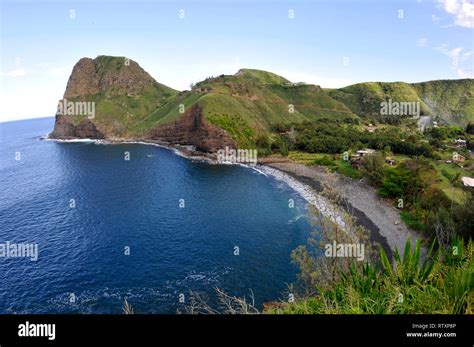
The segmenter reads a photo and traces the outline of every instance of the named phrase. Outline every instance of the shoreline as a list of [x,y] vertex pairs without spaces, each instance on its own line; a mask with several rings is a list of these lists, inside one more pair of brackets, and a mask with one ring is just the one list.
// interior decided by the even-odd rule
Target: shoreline
[[357,223],[365,227],[370,233],[370,240],[379,243],[387,253],[389,257],[394,254],[396,247],[403,257],[403,254],[406,241],[409,237],[413,241],[417,239],[425,239],[422,235],[408,228],[401,219],[398,209],[394,208],[390,201],[383,199],[377,195],[376,190],[362,181],[358,181],[335,173],[328,172],[324,167],[318,166],[307,166],[303,164],[297,163],[285,158],[274,158],[266,157],[261,160],[262,164],[275,168],[284,172],[296,179],[312,187],[316,192],[320,193],[325,185],[338,187],[346,200],[348,206],[342,206],[346,211],[351,213],[355,218]]
[[[370,240],[379,244],[391,259],[397,247],[402,255],[407,237],[413,240],[423,238],[422,236],[407,228],[401,219],[398,211],[388,202],[377,196],[373,188],[361,182],[326,171],[323,167],[300,164],[283,157],[265,157],[258,160],[258,164],[254,166],[238,164],[285,182],[290,188],[297,192],[300,196],[326,215],[330,215],[333,221],[343,226],[343,222],[337,215],[337,208],[341,208],[355,216],[356,223],[364,227],[369,232]],[[88,142],[107,145],[122,144],[136,144],[156,146],[173,151],[175,154],[190,160],[205,162],[209,164],[218,164],[215,155],[197,151],[191,146],[184,146],[146,139],[123,139],[119,138],[111,139],[62,139],[50,138],[49,135],[39,136],[41,140],[69,143],[80,142]],[[337,184],[341,189],[347,201],[348,206],[335,205],[320,194],[324,184],[332,185]]]
[[[356,224],[364,227],[369,232],[369,238],[372,243],[378,243],[384,250],[390,260],[391,260],[395,251],[389,244],[386,238],[380,233],[380,229],[366,214],[355,207],[351,204],[349,204],[349,208],[346,206],[337,205],[346,212],[351,214],[355,219]],[[277,169],[284,173],[293,179],[298,181],[314,190],[318,194],[323,191],[323,187],[320,181],[315,180],[305,176],[299,175],[292,171],[288,170],[282,170],[279,166]],[[271,168],[275,168],[278,166],[270,164],[264,164]],[[291,163],[298,165],[305,165],[303,164]]]

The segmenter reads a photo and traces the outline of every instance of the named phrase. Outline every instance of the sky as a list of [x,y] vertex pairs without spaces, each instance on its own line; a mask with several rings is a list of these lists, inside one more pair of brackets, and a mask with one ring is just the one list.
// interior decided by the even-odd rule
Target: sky
[[342,87],[359,82],[374,81],[394,81],[417,82],[438,79],[474,78],[474,0],[350,0],[298,1],[264,0],[128,1],[122,0],[100,1],[84,1],[0,0],[0,122],[19,119],[54,116],[58,100],[62,98],[70,74],[75,63],[82,57],[94,58],[99,55],[125,56],[136,61],[159,82],[179,90],[189,89],[190,83],[221,74],[234,74],[241,68],[254,68],[274,72],[294,82],[307,82],[330,88]]

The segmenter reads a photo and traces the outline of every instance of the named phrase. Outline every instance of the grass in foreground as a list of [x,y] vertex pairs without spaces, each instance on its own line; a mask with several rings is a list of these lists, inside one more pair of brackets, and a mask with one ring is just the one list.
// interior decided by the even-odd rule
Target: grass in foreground
[[461,239],[454,239],[449,248],[438,251],[434,250],[434,242],[425,260],[421,260],[419,240],[412,251],[411,242],[407,241],[403,258],[397,251],[394,264],[390,263],[382,249],[380,253],[380,264],[366,263],[361,270],[352,265],[348,272],[342,274],[340,279],[333,287],[320,290],[317,295],[290,303],[268,310],[267,313],[286,314],[427,314],[473,314],[474,286],[473,272],[474,268],[473,257],[473,244],[470,240],[466,245]]

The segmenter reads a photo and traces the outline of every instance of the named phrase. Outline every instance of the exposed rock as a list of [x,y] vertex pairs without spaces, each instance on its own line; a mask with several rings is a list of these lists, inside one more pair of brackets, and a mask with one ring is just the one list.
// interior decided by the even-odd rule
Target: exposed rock
[[64,94],[64,98],[69,99],[102,93],[110,95],[121,95],[134,96],[138,95],[143,91],[157,84],[155,80],[134,61],[121,57],[115,57],[99,56],[93,60],[89,58],[82,58],[74,67],[71,75],[68,81],[66,90]]
[[179,119],[171,123],[162,125],[150,132],[150,138],[154,140],[163,141],[175,145],[192,145],[199,151],[212,153],[227,146],[231,148],[235,148],[236,144],[227,132],[205,121],[202,112],[202,108],[196,103]]
[[75,127],[75,136],[78,138],[85,138],[98,139],[102,139],[106,137],[97,129],[95,124],[92,121],[88,120],[84,120]]
[[104,134],[98,130],[94,123],[87,119],[82,121],[77,125],[75,126],[68,121],[67,116],[57,115],[56,114],[56,118],[54,130],[50,135],[51,138],[62,139],[84,138],[97,139],[101,139],[105,138]]
[[52,133],[50,135],[51,138],[66,139],[75,137],[75,126],[68,121],[66,116],[64,116],[57,114],[56,116],[54,129]]
[[64,98],[68,99],[89,95],[93,95],[99,93],[99,80],[96,75],[96,67],[93,60],[89,58],[82,58],[76,63],[70,76],[67,85],[66,90],[64,94]]

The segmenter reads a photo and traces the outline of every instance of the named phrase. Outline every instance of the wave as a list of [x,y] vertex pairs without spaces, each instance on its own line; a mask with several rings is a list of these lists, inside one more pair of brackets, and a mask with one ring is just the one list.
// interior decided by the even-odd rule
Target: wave
[[261,171],[268,176],[271,176],[280,181],[282,181],[295,191],[309,203],[312,205],[326,217],[330,217],[333,222],[345,229],[346,225],[342,217],[342,213],[338,207],[326,198],[316,193],[310,186],[303,183],[284,172],[264,165],[259,165]]

